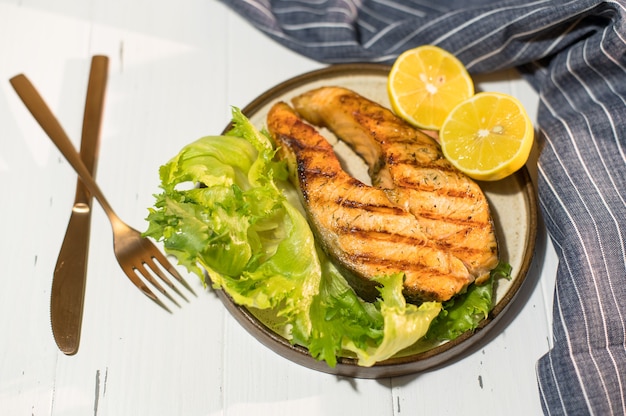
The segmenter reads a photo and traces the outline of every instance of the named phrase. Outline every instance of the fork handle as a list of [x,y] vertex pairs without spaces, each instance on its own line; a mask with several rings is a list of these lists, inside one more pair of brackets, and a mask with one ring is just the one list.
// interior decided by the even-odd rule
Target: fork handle
[[57,119],[36,89],[25,75],[21,74],[10,79],[10,82],[20,98],[38,123],[74,169],[83,183],[91,193],[98,201],[109,218],[114,224],[121,221],[115,213],[106,199],[84,163],[83,163],[79,154]]

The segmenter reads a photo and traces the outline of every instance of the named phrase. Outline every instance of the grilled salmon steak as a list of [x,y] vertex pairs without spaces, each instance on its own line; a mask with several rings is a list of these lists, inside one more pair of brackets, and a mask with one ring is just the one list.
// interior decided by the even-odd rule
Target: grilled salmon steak
[[410,211],[390,200],[385,190],[365,184],[344,171],[331,145],[314,127],[302,120],[290,106],[282,102],[274,105],[267,115],[267,127],[279,147],[278,156],[288,162],[292,179],[299,189],[312,228],[319,244],[343,273],[359,295],[368,300],[373,300],[377,295],[375,277],[395,273],[405,273],[404,292],[409,301],[417,302],[431,300],[444,301],[463,291],[474,279],[463,262],[449,250],[443,249],[423,231],[421,224]]
[[336,87],[322,87],[293,98],[294,109],[307,121],[315,125],[328,128],[340,139],[349,144],[366,162],[373,185],[385,191],[387,197],[397,205],[407,209],[415,216],[422,232],[442,250],[451,253],[465,264],[470,274],[480,283],[489,278],[489,273],[498,263],[498,249],[494,227],[488,202],[483,192],[475,182],[455,168],[444,156],[437,141],[411,126],[384,107],[348,89]]

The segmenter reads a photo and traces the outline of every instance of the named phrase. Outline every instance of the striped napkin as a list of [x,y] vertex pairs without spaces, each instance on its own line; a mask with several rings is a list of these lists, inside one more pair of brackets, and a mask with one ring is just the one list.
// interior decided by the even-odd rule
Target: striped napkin
[[285,46],[324,63],[369,62],[390,63],[404,50],[423,44],[436,44],[453,53],[463,61],[471,73],[483,73],[516,67],[539,93],[538,125],[541,150],[538,169],[538,187],[540,206],[560,261],[557,273],[553,315],[554,347],[537,362],[538,386],[545,414],[626,414],[626,1],[574,0],[529,1],[439,0],[432,2],[409,0],[322,0],[314,2],[274,0],[222,0],[260,30]]

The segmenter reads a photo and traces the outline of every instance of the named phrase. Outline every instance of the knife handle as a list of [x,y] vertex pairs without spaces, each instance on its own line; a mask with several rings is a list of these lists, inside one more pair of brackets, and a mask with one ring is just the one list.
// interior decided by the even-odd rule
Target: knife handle
[[[96,173],[99,148],[99,140],[102,120],[108,70],[108,57],[101,55],[97,55],[92,58],[84,112],[80,150],[81,159],[94,178]],[[83,203],[91,207],[92,198],[89,192],[80,179],[78,179],[77,184],[75,200],[75,204]]]

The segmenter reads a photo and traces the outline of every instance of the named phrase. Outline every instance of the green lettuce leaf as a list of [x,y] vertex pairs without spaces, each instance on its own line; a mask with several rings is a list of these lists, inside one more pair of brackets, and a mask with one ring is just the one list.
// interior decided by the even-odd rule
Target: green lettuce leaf
[[156,201],[147,218],[149,226],[144,234],[163,242],[166,252],[173,255],[189,270],[204,279],[204,271],[207,271],[215,288],[226,290],[238,304],[262,309],[276,308],[278,314],[294,325],[294,330],[307,337],[311,327],[308,312],[313,296],[317,292],[321,275],[319,262],[315,254],[314,240],[305,218],[286,199],[275,183],[274,177],[287,177],[284,166],[273,161],[274,151],[270,140],[262,133],[253,128],[240,111],[235,109],[233,113],[234,129],[230,135],[204,137],[184,147],[177,156],[160,168],[162,193],[156,196]]
[[493,307],[493,298],[494,286],[499,278],[511,279],[511,265],[501,262],[495,269],[491,271],[489,279],[482,284],[471,284],[465,293],[457,296],[443,304],[443,310],[431,326],[425,338],[436,342],[452,340],[466,332],[475,330],[478,326],[489,314]]
[[376,302],[379,306],[384,321],[382,342],[374,346],[358,346],[350,339],[343,347],[357,355],[359,365],[370,366],[380,361],[390,358],[397,353],[414,344],[426,334],[432,321],[437,317],[441,310],[442,306],[440,302],[425,302],[418,306],[411,304],[407,304],[402,293],[403,287],[403,274],[393,274],[395,275],[381,277],[377,279],[383,285],[381,289],[381,298]]

